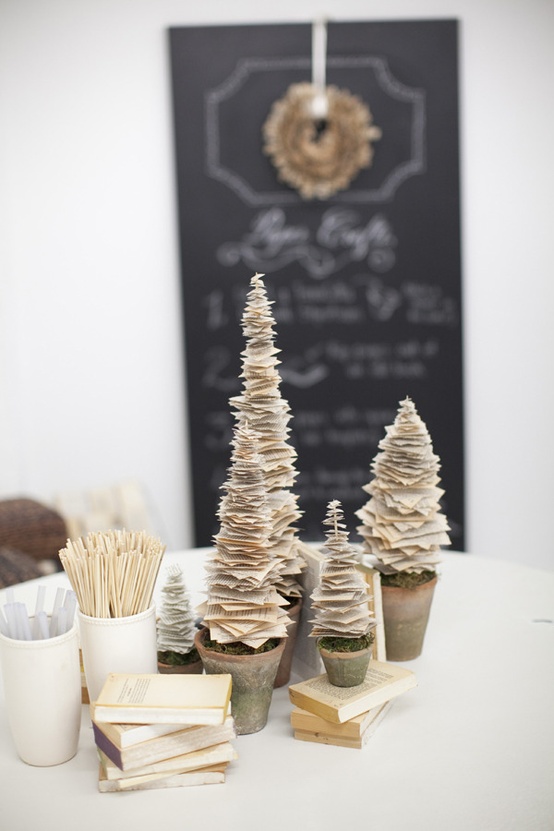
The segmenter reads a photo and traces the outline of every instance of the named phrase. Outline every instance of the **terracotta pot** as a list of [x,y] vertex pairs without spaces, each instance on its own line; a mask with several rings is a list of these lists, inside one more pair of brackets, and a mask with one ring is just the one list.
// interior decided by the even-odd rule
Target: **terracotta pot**
[[207,649],[203,644],[209,632],[204,628],[195,635],[195,645],[200,655],[207,674],[218,674],[229,673],[232,677],[231,711],[234,718],[236,731],[240,735],[258,732],[266,725],[273,692],[273,685],[284,650],[286,639],[281,639],[276,648],[264,653],[248,655],[230,655]]
[[361,684],[365,679],[369,663],[372,653],[372,646],[353,652],[347,652],[331,651],[317,645],[330,683],[336,686],[343,687],[352,687]]
[[302,604],[302,598],[300,596],[294,604],[286,610],[292,622],[287,627],[287,636],[284,651],[279,666],[276,678],[274,684],[275,688],[281,687],[287,684],[290,679],[292,663],[298,628],[301,614]]
[[161,674],[202,674],[203,670],[203,665],[200,656],[198,659],[190,663],[181,665],[169,664],[163,662],[158,659],[158,672]]
[[415,659],[421,654],[434,591],[437,581],[437,575],[429,581],[413,588],[407,588],[382,585],[382,600],[385,636],[386,656],[389,661],[405,661]]

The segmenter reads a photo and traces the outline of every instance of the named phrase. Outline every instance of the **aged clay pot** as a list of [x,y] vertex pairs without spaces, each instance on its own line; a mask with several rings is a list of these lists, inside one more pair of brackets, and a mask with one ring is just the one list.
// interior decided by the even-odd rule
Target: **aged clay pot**
[[398,587],[382,585],[382,600],[387,661],[405,661],[415,659],[421,654],[437,577],[437,575],[429,581],[413,588]]
[[284,651],[279,666],[274,685],[275,688],[281,687],[289,683],[295,644],[302,606],[302,598],[298,597],[294,604],[287,608],[287,612],[291,621],[287,628],[287,635]]
[[203,670],[203,664],[200,655],[197,660],[187,664],[179,665],[165,663],[158,658],[158,672],[161,674],[202,674]]
[[229,673],[232,677],[231,712],[234,718],[236,733],[240,735],[258,732],[266,725],[273,692],[274,682],[285,647],[286,638],[281,639],[275,648],[265,653],[246,655],[234,655],[216,652],[205,647],[204,642],[208,635],[208,628],[203,628],[195,635],[195,645],[201,657],[206,674],[218,674]]
[[344,687],[356,686],[362,683],[365,679],[373,647],[369,646],[364,649],[353,652],[330,651],[318,645],[319,650],[327,675],[329,682],[335,686]]

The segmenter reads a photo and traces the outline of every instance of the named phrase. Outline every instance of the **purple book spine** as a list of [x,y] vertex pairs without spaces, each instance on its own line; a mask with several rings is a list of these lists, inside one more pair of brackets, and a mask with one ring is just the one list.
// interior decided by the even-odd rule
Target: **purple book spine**
[[123,765],[121,751],[113,743],[98,727],[93,721],[92,723],[93,731],[96,744],[99,749],[113,762],[121,769],[123,769]]

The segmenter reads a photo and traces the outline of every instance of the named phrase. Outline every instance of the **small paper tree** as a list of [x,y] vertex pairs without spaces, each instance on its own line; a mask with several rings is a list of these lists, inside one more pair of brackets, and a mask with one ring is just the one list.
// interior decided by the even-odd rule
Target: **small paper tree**
[[270,543],[272,528],[259,447],[259,436],[245,422],[239,421],[234,430],[232,461],[227,481],[222,487],[225,492],[219,507],[220,531],[214,538],[215,554],[207,566],[207,601],[202,610],[204,619],[210,631],[210,638],[221,645],[232,645],[226,651],[245,651],[235,648],[236,644],[242,644],[253,650],[260,649],[269,639],[286,637],[289,618],[282,608],[286,602],[278,593],[272,579],[275,568],[275,560]]
[[274,319],[261,274],[256,274],[252,279],[242,320],[246,341],[242,365],[243,390],[241,394],[230,399],[230,405],[236,409],[235,419],[246,418],[250,426],[259,436],[259,450],[271,525],[269,544],[275,561],[273,579],[280,594],[286,598],[300,597],[302,590],[296,577],[305,565],[297,550],[297,531],[293,524],[302,516],[297,505],[298,497],[290,490],[297,475],[295,468],[296,451],[288,441],[290,408],[280,393],[281,378],[277,367],[280,362],[276,357],[279,351],[275,346]]
[[371,463],[375,478],[362,488],[372,496],[356,514],[364,523],[356,528],[363,538],[363,552],[376,558],[376,567],[385,575],[412,575],[402,580],[390,580],[402,584],[424,582],[432,577],[441,558],[440,547],[450,544],[446,517],[441,513],[440,500],[445,491],[438,487],[440,463],[439,457],[434,454],[430,436],[411,399],[407,398],[401,402],[393,425],[386,427],[386,435],[379,444],[380,451]]
[[357,567],[358,559],[357,551],[349,542],[341,504],[337,499],[328,503],[327,516],[323,523],[331,529],[326,533],[326,545],[321,549],[326,558],[322,565],[318,584],[311,595],[312,609],[315,613],[310,637],[323,638],[319,645],[338,651],[347,651],[358,650],[370,644],[373,638],[369,630],[376,625],[376,620],[370,616],[368,586]]
[[162,597],[157,624],[157,640],[158,658],[163,663],[173,665],[183,665],[199,659],[194,644],[194,637],[196,632],[195,617],[181,568],[177,565],[173,565],[167,568],[166,581],[162,589]]

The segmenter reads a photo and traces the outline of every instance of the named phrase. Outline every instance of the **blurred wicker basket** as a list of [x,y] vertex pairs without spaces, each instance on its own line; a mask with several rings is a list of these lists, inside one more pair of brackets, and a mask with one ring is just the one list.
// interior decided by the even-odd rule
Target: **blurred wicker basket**
[[26,498],[14,498],[0,501],[0,547],[22,552],[38,561],[51,560],[55,562],[57,568],[61,568],[58,553],[64,546],[67,540],[67,532],[65,520],[58,512],[32,499]]
[[0,588],[5,588],[23,582],[43,576],[43,572],[39,564],[35,559],[20,551],[4,547],[0,547]]

